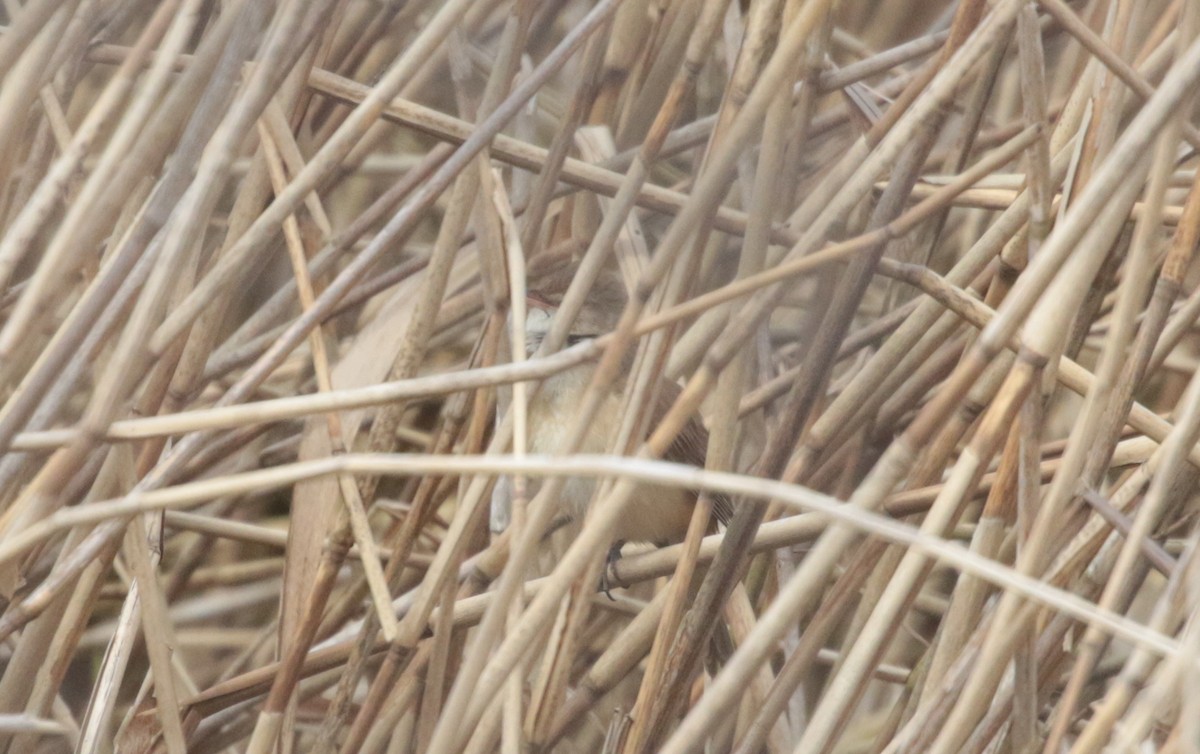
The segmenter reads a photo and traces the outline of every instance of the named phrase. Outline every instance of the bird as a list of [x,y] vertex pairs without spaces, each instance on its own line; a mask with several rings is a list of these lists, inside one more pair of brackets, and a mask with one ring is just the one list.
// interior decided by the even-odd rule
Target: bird
[[[597,368],[595,363],[585,362],[546,378],[528,404],[528,451],[537,454],[560,453],[568,439],[584,395]],[[683,541],[698,497],[694,490],[641,484],[614,531],[614,555],[626,541],[661,545]],[[615,328],[628,297],[623,283],[616,274],[602,274],[593,286],[570,329],[567,340],[570,345],[611,332]],[[554,287],[554,277],[540,288],[528,291],[525,331],[527,353],[533,356],[553,326],[566,286]],[[622,395],[626,380],[617,379],[604,398],[604,402],[589,426],[578,452],[592,454],[609,453],[620,427]],[[697,417],[692,417],[665,453],[664,460],[703,467],[708,443],[708,432]],[[560,521],[582,522],[596,485],[596,479],[572,477],[565,483],[558,500]],[[650,428],[658,426],[682,390],[676,383],[664,377],[658,386],[651,411]],[[716,520],[727,524],[732,514],[731,501],[721,494],[713,497],[713,509]]]

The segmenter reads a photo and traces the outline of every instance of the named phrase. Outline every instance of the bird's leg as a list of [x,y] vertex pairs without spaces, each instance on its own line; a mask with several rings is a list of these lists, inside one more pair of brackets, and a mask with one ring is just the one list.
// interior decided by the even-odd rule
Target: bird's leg
[[609,579],[609,571],[621,557],[621,550],[626,541],[622,540],[616,540],[610,548],[606,557],[605,566],[602,572],[600,582],[600,590],[612,601],[616,602],[610,591],[613,585]]

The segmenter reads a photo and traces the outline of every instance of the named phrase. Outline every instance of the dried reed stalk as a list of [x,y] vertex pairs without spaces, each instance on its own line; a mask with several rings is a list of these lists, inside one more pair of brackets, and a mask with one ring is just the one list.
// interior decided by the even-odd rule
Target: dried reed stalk
[[[77,751],[550,752],[914,752],[1194,750],[1200,716],[1196,483],[1200,476],[1200,378],[1195,360],[1200,203],[1194,92],[1200,76],[1200,4],[1193,0],[703,0],[283,1],[5,1],[0,61],[0,753]],[[695,491],[699,503],[683,541],[637,546],[606,562],[615,526],[667,486]],[[529,454],[528,405],[543,380],[591,361],[599,364],[552,457]],[[569,327],[607,271],[618,269],[630,295],[613,333],[571,344]],[[539,353],[524,352],[525,294],[570,270],[561,310]],[[659,461],[695,417],[709,428],[704,467]],[[576,453],[614,389],[621,398],[607,455]],[[577,477],[599,480],[588,516],[566,522],[557,497]],[[651,411],[664,378],[682,386],[664,412]],[[717,498],[735,503],[728,526],[711,523]]]

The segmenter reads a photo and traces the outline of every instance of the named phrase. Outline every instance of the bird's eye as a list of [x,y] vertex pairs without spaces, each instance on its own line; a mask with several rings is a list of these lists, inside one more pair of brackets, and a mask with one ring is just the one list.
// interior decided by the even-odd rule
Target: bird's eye
[[586,335],[567,335],[566,341],[568,346],[573,346],[585,341],[591,340],[594,336]]

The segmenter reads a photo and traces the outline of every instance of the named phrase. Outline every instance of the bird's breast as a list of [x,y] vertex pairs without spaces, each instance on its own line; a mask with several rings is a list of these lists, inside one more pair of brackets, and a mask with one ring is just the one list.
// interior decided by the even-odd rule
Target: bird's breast
[[[593,369],[573,369],[548,379],[529,405],[528,428],[529,452],[537,454],[554,455],[563,453],[568,447],[571,432],[578,418],[584,394],[592,376]],[[685,533],[695,495],[678,489],[644,485],[639,487],[620,520],[615,536],[619,540],[656,542],[679,541]],[[578,452],[592,454],[608,453],[619,430],[621,402],[618,394],[610,393],[588,426]],[[571,518],[581,521],[595,490],[595,479],[571,478],[564,486],[558,502]]]

